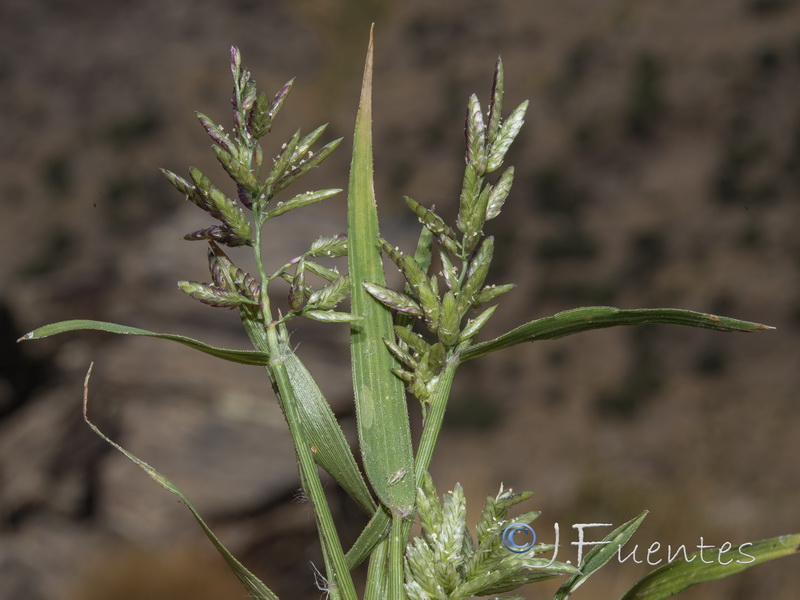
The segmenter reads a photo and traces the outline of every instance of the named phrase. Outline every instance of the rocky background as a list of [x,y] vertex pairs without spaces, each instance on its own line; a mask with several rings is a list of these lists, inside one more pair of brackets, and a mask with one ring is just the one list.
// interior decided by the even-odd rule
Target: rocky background
[[[509,158],[518,171],[505,213],[489,225],[498,242],[494,282],[519,282],[485,335],[577,305],[672,306],[720,313],[775,325],[776,332],[734,336],[666,326],[595,332],[497,354],[462,370],[433,470],[441,493],[461,481],[473,516],[501,484],[537,492],[529,506],[544,511],[536,531],[548,542],[557,521],[568,544],[576,522],[621,523],[648,508],[650,515],[634,539],[641,545],[743,542],[800,530],[800,409],[800,236],[800,7],[795,0],[611,1],[346,0],[98,3],[85,0],[32,0],[0,4],[0,386],[0,598],[19,600],[241,598],[243,593],[182,505],[92,434],[81,420],[82,380],[94,360],[91,416],[105,431],[177,482],[232,549],[275,590],[289,598],[317,598],[311,562],[320,565],[311,510],[301,500],[290,441],[262,370],[218,362],[164,342],[85,333],[16,345],[18,336],[44,323],[69,318],[94,318],[180,333],[227,347],[247,347],[234,313],[198,305],[174,289],[176,279],[207,279],[204,246],[178,239],[209,220],[163,181],[157,166],[183,173],[190,163],[222,177],[193,109],[228,124],[228,47],[238,45],[261,88],[271,93],[292,76],[298,80],[270,140],[276,149],[295,129],[330,121],[329,138],[346,136],[345,144],[305,186],[346,187],[349,148],[369,23],[377,22],[375,114],[377,188],[384,236],[410,248],[417,228],[400,201],[403,193],[453,215],[462,171],[464,106],[472,91],[486,101],[497,54],[506,62],[507,106],[532,99],[526,126]],[[297,324],[293,339],[348,429],[353,429],[345,328]],[[685,593],[683,598],[795,598],[800,582],[794,557]],[[303,251],[314,235],[344,230],[344,197],[284,217],[265,242],[277,265]],[[647,569],[629,562],[611,566],[586,586],[596,598],[616,598]],[[329,486],[342,528],[355,535],[364,520]],[[544,597],[544,590],[530,587],[525,597]]]

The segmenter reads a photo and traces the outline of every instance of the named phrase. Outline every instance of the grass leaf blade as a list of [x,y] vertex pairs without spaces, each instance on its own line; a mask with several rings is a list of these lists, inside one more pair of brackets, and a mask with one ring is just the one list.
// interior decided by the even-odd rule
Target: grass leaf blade
[[266,352],[237,350],[218,348],[188,337],[172,334],[158,333],[139,328],[101,321],[87,320],[68,320],[46,325],[29,332],[17,341],[23,341],[43,338],[71,331],[94,330],[117,334],[157,338],[173,341],[216,357],[233,362],[248,365],[265,366],[269,361],[269,356]]
[[84,419],[89,426],[98,436],[121,452],[129,459],[145,471],[151,478],[165,489],[179,497],[193,515],[207,536],[242,584],[253,598],[260,600],[279,600],[277,595],[273,592],[231,554],[203,520],[198,512],[189,500],[174,483],[151,466],[134,455],[108,437],[93,423],[88,419],[88,388],[92,367],[91,365],[84,381]]
[[617,528],[604,538],[605,543],[596,545],[586,554],[579,567],[580,572],[573,575],[560,587],[554,596],[552,600],[564,600],[581,585],[595,572],[617,555],[618,551],[630,538],[647,515],[649,511],[645,511],[638,516]]
[[672,324],[703,328],[729,332],[747,332],[772,329],[772,327],[757,323],[681,309],[666,308],[646,309],[622,309],[611,307],[600,306],[578,308],[564,311],[548,317],[529,322],[492,340],[474,345],[462,353],[461,360],[467,360],[522,343],[563,337],[585,331],[611,327],[650,324]]
[[396,515],[404,516],[412,513],[414,501],[413,463],[410,432],[404,390],[401,382],[391,372],[394,362],[382,339],[393,339],[391,312],[364,290],[363,282],[385,286],[380,247],[377,211],[374,193],[371,120],[371,99],[373,44],[371,36],[355,130],[348,198],[348,223],[349,267],[352,284],[352,313],[364,319],[351,325],[351,352],[359,437],[366,473],[378,497]]
[[[770,560],[798,553],[800,549],[800,534],[793,534],[768,539],[723,550],[726,546],[712,550],[707,549],[694,553],[683,559],[674,561],[656,569],[644,577],[622,596],[620,600],[661,600],[672,596],[693,585],[725,577]],[[706,559],[701,553],[706,552]]]
[[364,529],[345,556],[346,561],[348,568],[352,570],[372,554],[374,548],[386,537],[392,519],[384,508],[380,507],[374,514]]

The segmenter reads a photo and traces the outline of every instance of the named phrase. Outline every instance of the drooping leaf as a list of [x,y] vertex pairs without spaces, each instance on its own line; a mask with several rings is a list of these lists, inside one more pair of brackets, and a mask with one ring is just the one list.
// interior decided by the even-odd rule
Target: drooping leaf
[[94,330],[117,334],[148,337],[170,340],[219,358],[240,364],[264,366],[268,363],[269,357],[266,352],[237,350],[218,348],[185,336],[152,332],[148,330],[101,321],[87,320],[68,320],[42,326],[28,333],[18,340],[22,341],[45,338],[50,336],[73,331]]
[[747,332],[774,329],[767,325],[687,310],[670,308],[646,309],[624,309],[600,306],[578,308],[564,311],[552,316],[532,321],[494,339],[474,345],[466,350],[461,356],[462,361],[474,358],[522,343],[541,340],[558,338],[589,330],[620,326],[651,324],[672,324],[703,328],[729,332]]
[[278,600],[278,596],[271,591],[263,582],[239,562],[227,549],[203,520],[198,512],[189,500],[174,483],[147,463],[143,461],[109,438],[93,423],[88,419],[88,386],[92,368],[91,365],[84,384],[84,418],[86,422],[98,436],[114,447],[142,469],[157,483],[180,499],[191,512],[209,539],[227,563],[236,576],[252,597],[261,600]]

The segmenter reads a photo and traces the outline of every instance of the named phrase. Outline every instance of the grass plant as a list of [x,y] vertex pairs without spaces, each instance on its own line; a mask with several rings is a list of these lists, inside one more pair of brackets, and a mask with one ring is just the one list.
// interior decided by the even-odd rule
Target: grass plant
[[[523,324],[493,339],[479,341],[479,334],[513,284],[486,285],[495,250],[489,222],[499,215],[510,194],[516,172],[504,160],[524,121],[528,101],[504,113],[504,69],[498,59],[486,110],[475,94],[469,97],[465,122],[465,166],[456,221],[451,223],[420,201],[404,198],[421,225],[417,248],[404,250],[381,237],[373,180],[372,133],[372,39],[371,35],[356,119],[348,195],[348,232],[310,239],[308,250],[271,273],[266,267],[266,229],[287,212],[304,208],[343,192],[334,188],[288,193],[289,188],[337,149],[342,139],[324,142],[325,124],[306,133],[298,129],[273,158],[266,158],[261,144],[293,87],[290,80],[272,98],[258,90],[236,47],[231,50],[233,124],[228,132],[202,113],[196,115],[213,142],[213,152],[231,180],[224,190],[193,166],[186,177],[164,170],[165,177],[180,193],[211,216],[216,223],[184,236],[206,244],[211,282],[179,281],[180,290],[204,304],[236,310],[253,347],[248,351],[219,348],[182,336],[97,321],[73,320],[42,326],[21,338],[28,341],[84,328],[174,341],[225,360],[264,367],[294,442],[302,488],[313,509],[321,541],[327,595],[336,600],[356,600],[358,587],[366,600],[463,600],[476,596],[521,598],[507,594],[527,584],[555,578],[564,580],[553,598],[563,600],[617,554],[646,516],[646,511],[616,529],[574,566],[551,558],[555,546],[539,543],[521,547],[514,535],[539,516],[535,511],[510,518],[509,510],[532,495],[503,488],[485,501],[474,536],[467,530],[465,498],[459,485],[440,499],[428,471],[458,368],[464,363],[519,344],[557,338],[599,328],[658,323],[683,325],[727,332],[752,332],[771,329],[762,324],[687,310],[665,308],[626,310],[604,306],[576,308]],[[357,416],[359,464],[317,383],[290,346],[287,323],[302,317],[350,329],[353,394]],[[623,600],[666,598],[693,584],[725,576],[798,550],[800,533],[747,544],[748,562],[733,560],[736,548],[726,548],[715,561],[679,559],[662,566],[633,585]],[[179,496],[253,598],[275,600],[277,596],[226,549],[177,485],[106,436],[87,418],[89,373],[85,385],[85,417],[91,428],[170,492]],[[320,468],[327,472],[371,519],[351,548],[342,546],[320,478]],[[248,274],[230,259],[222,247],[248,247],[252,252],[256,271]],[[424,419],[419,444],[412,443],[407,402],[420,402]],[[402,289],[390,289],[383,274],[384,257],[398,268],[405,282]],[[366,583],[356,586],[351,571],[363,561],[369,561]],[[421,523],[421,535],[409,540],[413,520]],[[278,302],[280,286],[288,287],[286,303]]]

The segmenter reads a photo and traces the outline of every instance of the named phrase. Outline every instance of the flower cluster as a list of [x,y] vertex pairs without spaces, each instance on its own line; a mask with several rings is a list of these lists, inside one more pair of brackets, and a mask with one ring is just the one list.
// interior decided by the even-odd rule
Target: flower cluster
[[[494,239],[483,232],[485,222],[498,216],[510,192],[514,175],[514,167],[507,167],[493,185],[486,176],[500,169],[511,144],[520,131],[528,105],[527,101],[522,102],[504,121],[501,117],[504,92],[503,61],[497,60],[489,107],[484,115],[476,94],[470,97],[466,116],[465,131],[466,145],[465,160],[466,164],[455,227],[449,226],[440,215],[409,197],[404,201],[424,226],[416,252],[413,256],[383,241],[383,251],[405,277],[406,285],[403,293],[369,283],[366,288],[372,296],[400,315],[396,341],[385,342],[402,367],[394,371],[424,406],[428,403],[445,360],[466,348],[493,314],[497,305],[486,308],[472,318],[466,318],[471,310],[478,309],[514,288],[513,284],[485,285],[494,252]],[[412,320],[419,320],[435,339],[431,341],[412,331]],[[435,241],[441,270],[429,275]]]
[[[207,240],[210,246],[209,261],[213,283],[179,281],[179,288],[193,298],[212,306],[234,308],[260,305],[262,301],[262,282],[235,266],[218,246],[252,246],[260,257],[260,232],[265,222],[293,210],[316,203],[339,193],[339,188],[302,192],[284,201],[271,202],[285,188],[325,160],[341,142],[341,138],[313,150],[327,128],[323,124],[304,136],[299,129],[280,149],[269,165],[265,163],[260,141],[270,130],[293,85],[293,79],[283,85],[271,100],[258,90],[251,74],[241,66],[241,57],[237,48],[231,48],[231,70],[234,80],[234,89],[231,101],[233,112],[233,126],[230,134],[203,113],[196,113],[199,121],[211,139],[213,152],[236,187],[235,198],[222,192],[200,169],[189,167],[189,180],[162,168],[169,182],[189,200],[215,218],[219,223],[187,234],[185,240]],[[349,279],[336,271],[308,259],[347,255],[347,238],[342,234],[318,238],[306,253],[291,260],[272,275],[260,273],[263,283],[279,278],[289,282],[287,319],[301,314],[322,321],[347,321],[350,316],[331,310],[349,294]],[[314,274],[328,283],[316,292],[306,283],[306,273]]]
[[[512,553],[502,544],[502,531],[512,522],[507,519],[507,509],[531,497],[531,492],[515,493],[510,489],[501,489],[495,498],[487,498],[477,525],[477,546],[466,527],[466,505],[463,490],[459,484],[450,492],[445,495],[441,504],[430,476],[426,472],[418,492],[418,512],[423,534],[408,544],[406,555],[406,592],[410,600],[462,600],[470,597],[504,593],[525,584],[578,572],[573,566],[535,556],[553,549],[550,545],[538,544],[523,553]],[[539,512],[529,512],[514,518],[515,523],[530,523],[539,516]]]

